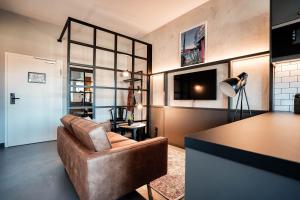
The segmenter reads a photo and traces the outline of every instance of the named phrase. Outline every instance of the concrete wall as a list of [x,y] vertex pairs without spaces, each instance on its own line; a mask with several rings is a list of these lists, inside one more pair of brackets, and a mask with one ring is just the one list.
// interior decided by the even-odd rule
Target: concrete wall
[[0,143],[4,143],[4,89],[5,59],[4,52],[10,52],[22,54],[62,60],[64,54],[63,47],[62,49],[63,44],[56,41],[61,31],[61,27],[51,24],[35,20],[0,10],[0,67]]
[[180,32],[203,22],[207,22],[207,43],[206,62],[214,61],[232,57],[254,53],[269,50],[269,0],[211,0],[206,3],[198,7],[149,34],[141,39],[153,44],[153,73],[178,68],[180,67],[179,40],[179,36]]

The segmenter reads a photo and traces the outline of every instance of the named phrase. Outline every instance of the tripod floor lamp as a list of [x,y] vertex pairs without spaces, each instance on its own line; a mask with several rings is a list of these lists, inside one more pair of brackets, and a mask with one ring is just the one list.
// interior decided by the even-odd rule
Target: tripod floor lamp
[[244,118],[243,117],[243,100],[245,97],[250,116],[252,115],[248,100],[248,99],[245,86],[246,86],[247,82],[248,74],[244,72],[242,73],[236,77],[226,79],[219,83],[219,86],[222,92],[227,96],[232,98],[238,95],[238,99],[237,101],[234,115],[233,120],[234,122],[236,119],[237,114],[239,103],[240,105],[240,119]]

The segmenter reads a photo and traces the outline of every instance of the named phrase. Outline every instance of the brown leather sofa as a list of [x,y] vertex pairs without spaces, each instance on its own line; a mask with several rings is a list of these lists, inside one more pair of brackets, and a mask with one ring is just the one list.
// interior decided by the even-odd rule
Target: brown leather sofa
[[[159,137],[139,142],[133,141],[116,133],[108,132],[108,128],[89,120],[85,120],[71,115],[68,115],[60,119],[64,125],[57,128],[57,145],[58,153],[69,176],[81,200],[113,200],[133,191],[139,187],[144,185],[166,174],[167,172],[167,138]],[[93,147],[93,140],[96,140]],[[106,139],[108,140],[108,145]]]

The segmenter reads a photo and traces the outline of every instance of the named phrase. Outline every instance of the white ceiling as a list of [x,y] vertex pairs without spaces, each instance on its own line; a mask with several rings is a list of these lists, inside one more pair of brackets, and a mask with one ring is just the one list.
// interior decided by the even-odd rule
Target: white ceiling
[[209,0],[0,0],[0,8],[9,11],[22,15],[54,24],[62,26],[67,18],[67,17],[71,17],[79,19],[128,35],[135,37],[140,37],[158,28],[198,6],[208,1]]

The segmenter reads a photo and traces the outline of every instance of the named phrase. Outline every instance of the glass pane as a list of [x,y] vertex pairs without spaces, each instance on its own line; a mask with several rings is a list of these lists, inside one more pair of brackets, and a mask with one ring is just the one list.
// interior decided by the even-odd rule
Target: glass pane
[[145,74],[147,74],[147,61],[142,59],[139,59],[135,58],[135,72],[141,72]]
[[[71,83],[72,87],[70,87],[70,91],[73,92],[83,92],[84,90],[84,86],[83,88],[84,84],[82,81],[71,81]],[[75,87],[77,86],[83,86],[81,87]]]
[[96,86],[103,86],[110,87],[114,87],[114,71],[108,70],[96,69]]
[[121,70],[125,70],[132,71],[132,57],[127,55],[122,54],[118,54],[117,59],[117,68]]
[[93,28],[76,23],[72,23],[71,28],[71,40],[73,40],[89,44],[93,44]]
[[93,61],[93,49],[88,47],[83,46],[74,44],[71,44],[70,54],[70,58],[71,62],[83,64],[92,65]]
[[128,73],[128,77],[127,75],[125,76],[123,72],[117,72],[117,87],[122,88],[129,88],[130,85],[131,73]]
[[127,106],[128,100],[128,94],[129,94],[128,90],[117,90],[117,106]]
[[84,80],[84,73],[83,72],[75,71],[71,71],[71,80],[77,81],[75,80],[82,81]]
[[114,66],[114,53],[107,51],[97,49],[96,52],[96,66],[104,67],[108,68],[112,68],[113,70]]
[[147,45],[141,44],[143,43],[135,42],[135,55],[138,56],[146,58],[147,56]]
[[96,95],[95,93],[96,101],[96,106],[113,106],[114,104],[114,95],[115,93],[113,89],[96,89]]
[[127,53],[131,54],[132,52],[132,40],[127,39],[123,37],[118,37],[118,51]]
[[92,108],[87,108],[89,109],[72,109],[70,110],[70,114],[75,115],[81,117],[88,117],[93,118],[93,115]]
[[92,96],[92,89],[90,88],[80,88],[81,91],[74,91],[79,88],[75,88],[70,94],[70,98],[71,106],[92,106],[93,99]]
[[146,120],[147,116],[147,111],[146,107],[140,108],[135,107],[134,110],[134,119],[135,121]]
[[134,74],[135,79],[134,86],[135,89],[147,89],[147,76],[140,75],[138,74]]
[[100,122],[106,122],[111,120],[111,112],[110,110],[112,109],[108,108],[96,108],[95,113],[95,121]]
[[105,48],[112,49],[113,51],[114,47],[114,35],[103,31],[97,30],[97,46],[103,47]]

